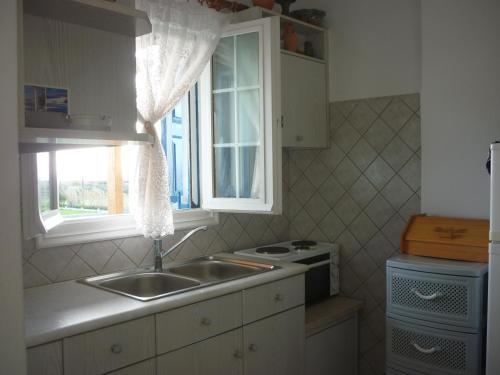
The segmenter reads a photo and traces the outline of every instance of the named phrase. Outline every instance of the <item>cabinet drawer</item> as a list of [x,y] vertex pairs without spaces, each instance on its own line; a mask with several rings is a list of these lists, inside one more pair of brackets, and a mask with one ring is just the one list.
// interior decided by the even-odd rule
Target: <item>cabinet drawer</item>
[[243,323],[245,324],[288,309],[304,304],[304,275],[300,275],[263,285],[243,291]]
[[27,375],[63,375],[62,344],[60,341],[55,342],[27,349]]
[[157,353],[159,354],[168,352],[176,349],[205,339],[241,326],[241,311],[242,305],[240,292],[197,303],[162,313],[156,315]]
[[480,328],[482,312],[482,287],[480,278],[438,274],[387,267],[387,310],[388,314],[394,314],[445,324],[475,328]]
[[469,334],[426,327],[388,318],[386,328],[387,332],[386,339],[387,365],[394,369],[398,369],[404,373],[408,369],[419,369],[422,373],[432,375],[436,374],[459,375],[475,375],[480,373],[481,363],[481,343],[480,334]]
[[151,359],[140,363],[106,374],[109,375],[156,375],[156,363],[155,359]]
[[65,373],[75,375],[84,374],[86,375],[101,374],[153,357],[155,353],[154,348],[155,343],[154,336],[154,317],[151,316],[139,319],[68,338],[64,340],[64,367]]

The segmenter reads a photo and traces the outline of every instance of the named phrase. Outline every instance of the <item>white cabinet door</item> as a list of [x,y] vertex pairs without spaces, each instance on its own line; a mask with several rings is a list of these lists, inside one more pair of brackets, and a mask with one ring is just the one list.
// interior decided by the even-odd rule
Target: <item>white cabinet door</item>
[[215,337],[160,356],[157,360],[157,375],[182,375],[186,374],[193,375],[243,375],[242,329],[237,329]]
[[281,57],[282,71],[282,97],[283,119],[283,147],[327,147],[329,143],[327,95],[327,86],[326,64],[282,53]]
[[256,322],[244,327],[245,365],[245,375],[300,375],[304,373],[305,322],[304,311],[304,305]]
[[62,343],[59,341],[27,349],[27,371],[28,375],[63,375]]
[[279,30],[279,18],[272,17],[231,25],[222,37],[211,61],[200,81],[201,105],[201,155],[203,194],[203,207],[207,209],[228,211],[281,213],[282,208],[281,195],[281,134]]
[[357,374],[357,327],[356,318],[353,317],[341,323],[331,327],[314,335],[307,337],[306,342],[306,375],[329,375],[333,374],[346,375],[353,375]]
[[156,359],[150,359],[150,360],[142,362],[107,374],[110,375],[156,375]]

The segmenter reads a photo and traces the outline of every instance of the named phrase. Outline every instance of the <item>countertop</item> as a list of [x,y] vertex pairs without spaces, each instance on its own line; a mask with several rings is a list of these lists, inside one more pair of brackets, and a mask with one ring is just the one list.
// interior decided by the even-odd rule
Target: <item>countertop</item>
[[305,312],[306,318],[306,337],[310,336],[319,332],[338,322],[339,322],[353,315],[364,307],[363,301],[362,301],[341,296],[335,296],[326,300],[307,307]]
[[[182,293],[147,302],[143,302],[73,281],[64,282],[26,289],[24,295],[25,331],[25,342],[28,347],[39,345],[96,329],[149,315],[238,291],[277,280],[307,272],[308,267],[300,264],[290,263],[275,263],[282,268],[272,271]],[[248,259],[241,256],[222,252],[221,257],[236,259]]]

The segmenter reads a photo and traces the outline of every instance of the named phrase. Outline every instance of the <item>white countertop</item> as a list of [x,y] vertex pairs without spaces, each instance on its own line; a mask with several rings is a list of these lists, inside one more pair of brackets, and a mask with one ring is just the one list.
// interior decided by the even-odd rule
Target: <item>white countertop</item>
[[[275,270],[182,293],[147,302],[143,302],[73,281],[52,284],[25,290],[24,297],[25,331],[25,340],[28,347],[35,346],[96,329],[160,312],[230,293],[306,272],[308,267],[300,264],[275,262],[282,268]],[[223,257],[237,259],[249,259],[235,254],[224,253],[219,255]]]

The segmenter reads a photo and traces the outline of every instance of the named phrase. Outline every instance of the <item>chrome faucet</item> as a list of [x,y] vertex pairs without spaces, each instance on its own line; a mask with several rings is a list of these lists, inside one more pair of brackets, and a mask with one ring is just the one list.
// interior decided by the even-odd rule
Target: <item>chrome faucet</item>
[[201,230],[207,230],[207,226],[201,226],[194,229],[189,232],[179,241],[174,245],[167,250],[162,251],[162,238],[155,239],[153,244],[154,250],[154,258],[155,256],[154,268],[155,272],[163,272],[163,266],[162,259],[176,249],[190,237],[197,232]]

